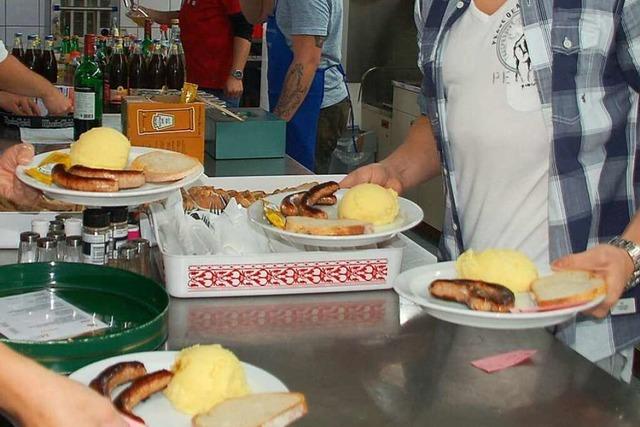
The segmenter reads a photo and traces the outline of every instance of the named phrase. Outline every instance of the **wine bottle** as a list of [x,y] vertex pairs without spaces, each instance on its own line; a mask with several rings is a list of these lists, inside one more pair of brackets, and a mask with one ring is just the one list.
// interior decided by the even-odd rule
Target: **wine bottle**
[[103,101],[103,75],[98,65],[95,60],[95,34],[87,34],[84,38],[84,55],[80,64],[76,70],[74,78],[74,140],[77,140],[81,134],[91,129],[102,125]]

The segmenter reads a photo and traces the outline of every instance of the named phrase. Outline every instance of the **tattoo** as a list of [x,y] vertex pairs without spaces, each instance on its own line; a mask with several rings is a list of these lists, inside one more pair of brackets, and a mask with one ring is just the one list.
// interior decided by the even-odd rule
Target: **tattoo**
[[321,48],[322,48],[324,43],[326,39],[326,37],[322,36],[314,36],[315,40],[315,43],[316,47]]
[[308,92],[309,86],[303,82],[304,70],[303,64],[297,63],[291,64],[291,66],[285,78],[283,89],[280,95],[277,105],[274,110],[274,114],[283,119],[289,121],[295,114],[295,113],[304,100]]

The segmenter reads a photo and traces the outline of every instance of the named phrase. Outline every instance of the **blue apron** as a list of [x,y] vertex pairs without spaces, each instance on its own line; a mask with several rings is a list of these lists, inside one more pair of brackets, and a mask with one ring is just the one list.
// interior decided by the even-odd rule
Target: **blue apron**
[[[286,153],[307,168],[313,171],[315,167],[315,152],[317,136],[318,121],[324,94],[325,68],[318,68],[316,72],[308,93],[293,118],[287,123],[286,136]],[[286,76],[293,59],[293,52],[288,46],[284,34],[280,31],[275,18],[276,13],[275,9],[267,21],[268,67],[268,90],[270,109],[273,113],[281,94]]]

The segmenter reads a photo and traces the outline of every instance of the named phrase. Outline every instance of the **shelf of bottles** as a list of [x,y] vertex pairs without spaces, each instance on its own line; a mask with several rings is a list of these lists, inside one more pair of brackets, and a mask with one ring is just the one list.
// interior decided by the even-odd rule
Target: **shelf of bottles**
[[[26,35],[26,42],[23,33],[15,33],[12,54],[23,62],[27,67],[45,77],[52,83],[63,86],[78,86],[80,66],[83,62],[94,62],[100,71],[103,91],[101,98],[104,112],[119,112],[123,96],[130,94],[136,95],[138,89],[181,89],[185,80],[186,71],[183,47],[180,40],[179,20],[172,20],[170,26],[160,25],[161,39],[152,39],[152,22],[148,20],[144,22],[144,38],[138,39],[120,31],[115,24],[109,29],[103,29],[99,35],[89,38],[95,44],[91,50],[84,49],[84,41],[88,38],[71,35],[68,26],[62,37],[47,36],[43,42],[37,34]],[[92,52],[87,59],[86,51]]]

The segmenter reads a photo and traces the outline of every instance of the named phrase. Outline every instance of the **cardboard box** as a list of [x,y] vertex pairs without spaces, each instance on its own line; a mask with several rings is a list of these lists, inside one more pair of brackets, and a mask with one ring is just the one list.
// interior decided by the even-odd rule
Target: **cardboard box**
[[204,163],[205,109],[205,103],[199,102],[180,104],[178,96],[128,96],[123,99],[122,110],[122,130],[130,140],[133,146],[160,148],[180,152],[192,156]]
[[284,157],[286,138],[286,122],[267,111],[257,108],[240,108],[232,110],[245,119],[244,123],[227,116],[216,110],[207,110],[207,153],[217,159],[280,158]]

